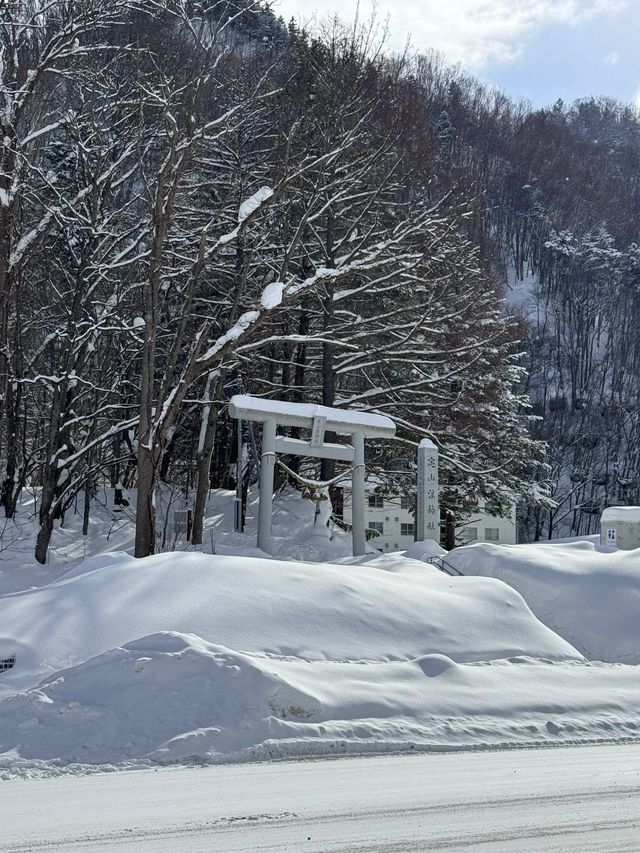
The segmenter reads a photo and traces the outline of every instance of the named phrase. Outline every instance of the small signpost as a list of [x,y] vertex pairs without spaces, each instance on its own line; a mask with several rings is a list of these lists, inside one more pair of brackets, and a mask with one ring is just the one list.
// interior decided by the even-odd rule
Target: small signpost
[[5,671],[14,667],[16,660],[16,655],[12,655],[7,657],[0,657],[0,672]]
[[193,524],[193,513],[192,509],[188,509],[184,510],[174,510],[173,516],[174,518],[174,530],[177,537],[184,538],[188,541],[191,541],[191,536]]

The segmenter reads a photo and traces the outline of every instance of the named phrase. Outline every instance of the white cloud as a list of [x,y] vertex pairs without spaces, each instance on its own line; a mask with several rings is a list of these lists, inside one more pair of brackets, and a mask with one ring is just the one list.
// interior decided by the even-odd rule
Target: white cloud
[[618,64],[620,57],[619,53],[616,51],[614,51],[605,57],[605,64],[611,66],[615,66]]
[[[443,52],[450,62],[459,62],[469,70],[478,71],[492,64],[509,62],[518,57],[524,50],[530,37],[537,31],[547,26],[556,24],[576,26],[598,15],[615,13],[627,7],[630,0],[398,0],[378,0],[378,17],[390,16],[391,45],[400,50],[405,44],[407,33],[411,34],[411,46],[419,51],[432,47]],[[296,15],[307,20],[315,11],[318,17],[335,12],[345,19],[352,19],[358,0],[278,0],[276,11],[286,17]],[[361,15],[367,16],[366,0],[361,5]]]
[[636,108],[640,110],[640,87],[639,85],[633,97],[633,103],[636,107]]

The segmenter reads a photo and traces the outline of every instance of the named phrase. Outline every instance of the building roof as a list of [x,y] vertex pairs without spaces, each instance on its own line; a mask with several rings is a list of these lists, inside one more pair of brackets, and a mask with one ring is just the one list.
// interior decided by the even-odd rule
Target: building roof
[[636,506],[614,506],[605,508],[602,513],[601,520],[603,522],[624,521],[622,522],[640,523],[640,507]]

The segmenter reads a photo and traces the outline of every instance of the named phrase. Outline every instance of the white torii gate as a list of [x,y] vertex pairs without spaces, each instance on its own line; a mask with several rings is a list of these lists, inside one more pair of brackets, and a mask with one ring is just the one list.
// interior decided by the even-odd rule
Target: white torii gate
[[[358,411],[258,398],[247,395],[235,395],[230,400],[229,413],[232,418],[262,423],[262,444],[259,487],[260,493],[258,517],[257,546],[269,554],[271,550],[271,523],[276,453],[281,453],[331,459],[352,463],[352,539],[354,556],[364,555],[366,549],[365,500],[365,438],[394,438],[396,425],[387,417]],[[276,434],[278,425],[296,427],[312,431],[310,440],[293,439]],[[325,432],[351,436],[351,444],[328,443],[323,440]]]

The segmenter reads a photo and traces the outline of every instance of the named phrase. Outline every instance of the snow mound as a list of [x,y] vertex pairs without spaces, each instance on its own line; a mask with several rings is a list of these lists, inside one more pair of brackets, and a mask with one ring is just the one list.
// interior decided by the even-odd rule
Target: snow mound
[[15,668],[0,674],[0,696],[31,687],[48,673],[74,665],[140,637],[167,631],[195,634],[212,643],[243,652],[288,656],[304,660],[363,661],[407,660],[430,654],[443,654],[458,662],[498,659],[518,655],[558,660],[581,657],[571,646],[534,618],[519,594],[501,582],[485,578],[451,578],[419,561],[407,560],[406,571],[383,571],[372,566],[295,563],[264,559],[175,552],[138,560],[121,553],[92,558],[48,586],[0,596],[0,626],[3,649],[19,645]]
[[509,546],[480,543],[455,550],[448,555],[447,561],[464,574],[496,578],[507,583],[521,594],[537,618],[570,643],[590,660],[640,664],[640,551],[622,551],[600,546],[594,541],[580,541]]
[[431,677],[435,677],[453,670],[455,670],[456,664],[451,659],[444,655],[427,655],[420,658],[416,661],[418,665],[426,676]]
[[0,735],[0,754],[12,751],[23,759],[54,760],[78,763],[119,763],[132,758],[194,756],[209,752],[231,753],[265,738],[270,714],[310,716],[319,711],[316,700],[281,680],[277,674],[249,658],[191,635],[166,632],[151,635],[107,652],[58,673],[34,689],[5,700],[0,705],[3,723]]
[[569,661],[550,663],[519,657],[488,663],[460,664],[441,654],[427,655],[409,661],[341,663],[238,653],[191,634],[160,632],[134,641],[49,676],[33,689],[0,701],[0,767],[14,767],[14,776],[47,762],[59,768],[200,761],[214,763],[266,758],[423,749],[437,749],[604,740],[637,736],[640,707],[640,679],[635,668]]
[[447,551],[443,548],[433,539],[425,539],[427,540],[414,542],[404,553],[408,558],[427,561],[432,557],[441,557],[446,555]]

